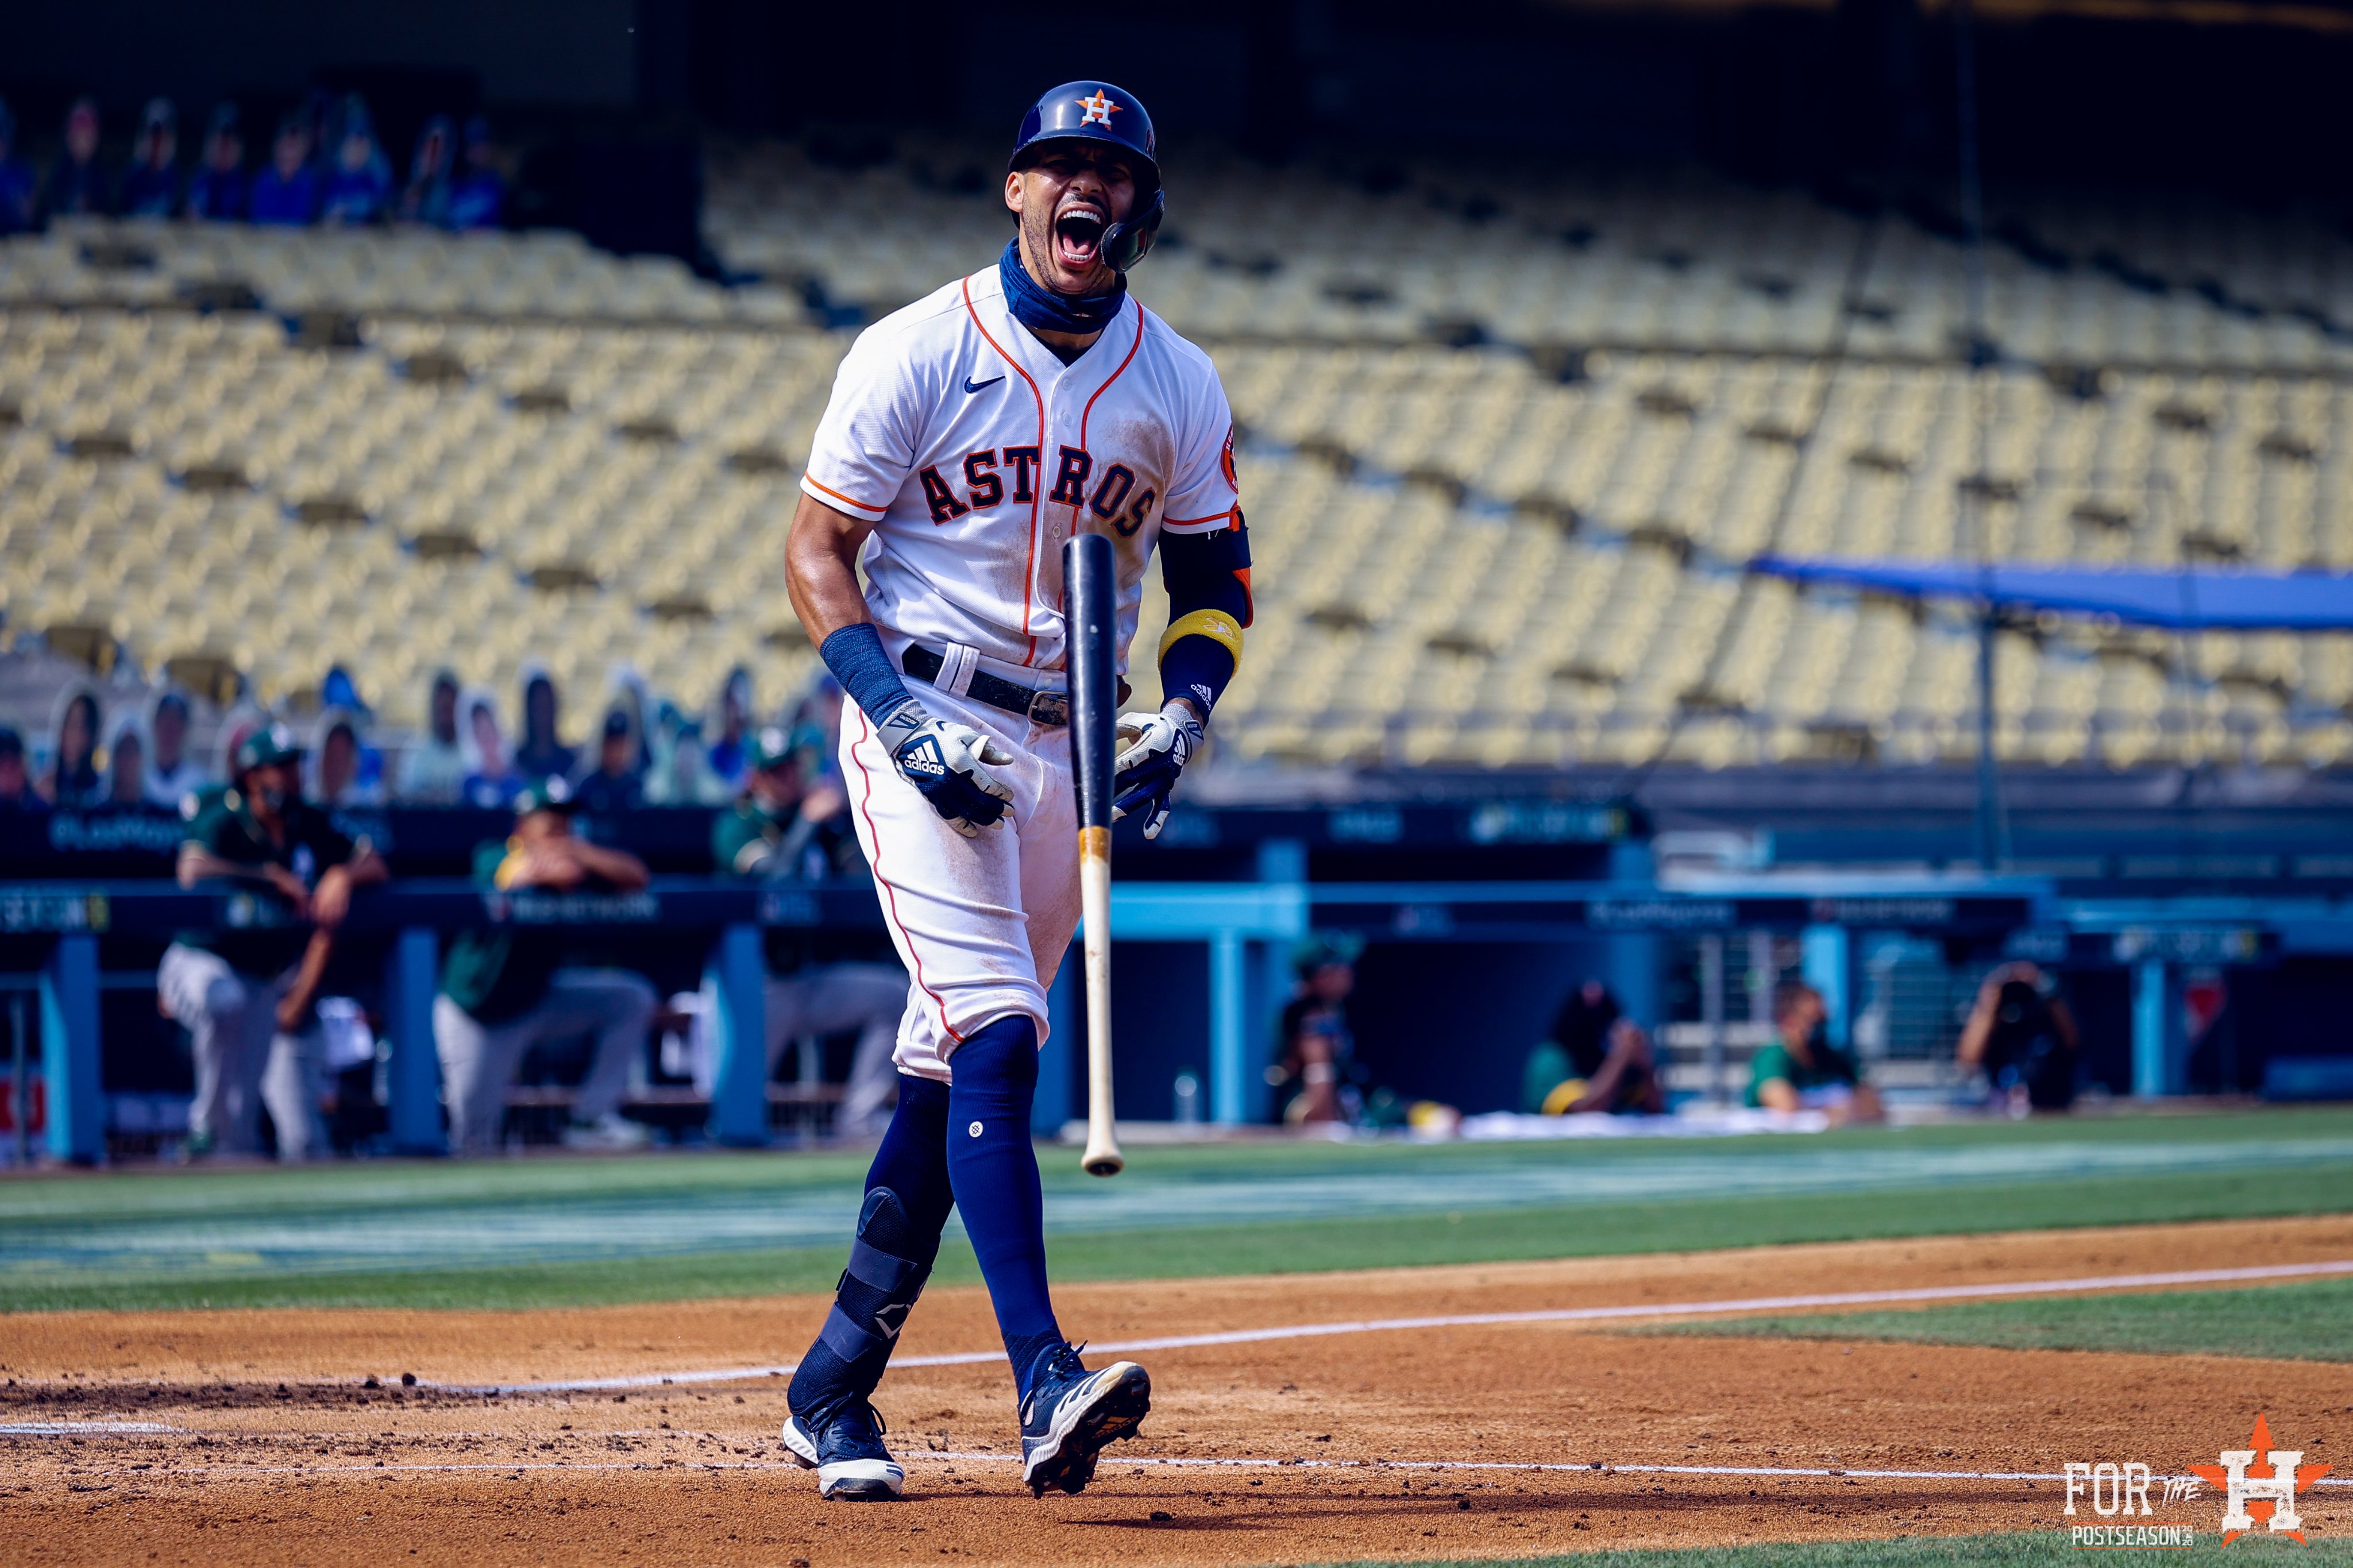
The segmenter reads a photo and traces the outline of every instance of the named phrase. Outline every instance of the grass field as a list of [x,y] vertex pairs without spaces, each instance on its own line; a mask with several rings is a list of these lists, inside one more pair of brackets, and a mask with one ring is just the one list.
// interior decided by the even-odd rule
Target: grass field
[[[2326,1110],[1846,1131],[1817,1137],[1530,1145],[1283,1144],[1143,1149],[1115,1184],[1082,1176],[1069,1150],[1044,1152],[1055,1277],[1074,1280],[1305,1271],[1704,1249],[1782,1243],[2337,1212],[2353,1207],[2353,1111]],[[299,1305],[524,1308],[825,1289],[839,1270],[865,1158],[849,1153],[708,1154],[618,1159],[341,1165],[293,1173],[264,1169],[101,1173],[0,1182],[0,1310]],[[935,1278],[944,1284],[977,1280],[969,1248],[953,1229]]]
[[1974,1345],[2017,1349],[2114,1351],[2136,1353],[2187,1353],[2353,1363],[2353,1279],[2333,1279],[2252,1289],[1977,1302],[1919,1309],[1734,1320],[1648,1331],[1723,1336]]
[[[2301,1173],[2341,1195],[2326,1200],[2286,1194],[2264,1177],[2108,1179],[2060,1194],[2043,1186],[1900,1191],[1813,1200],[1796,1209],[1780,1198],[1706,1199],[1626,1205],[1602,1211],[1555,1208],[1393,1219],[1346,1219],[1057,1236],[1050,1246],[1054,1278],[1070,1281],[1275,1273],[1694,1250],[1791,1243],[2338,1212],[2353,1186],[2353,1165],[2313,1168]],[[322,1306],[507,1309],[751,1295],[829,1289],[840,1268],[847,1242],[798,1247],[437,1268],[301,1270],[240,1255],[170,1276],[62,1277],[43,1268],[0,1264],[0,1310]],[[977,1283],[979,1271],[960,1233],[951,1232],[933,1278],[939,1284]],[[845,1226],[855,1205],[844,1194]]]

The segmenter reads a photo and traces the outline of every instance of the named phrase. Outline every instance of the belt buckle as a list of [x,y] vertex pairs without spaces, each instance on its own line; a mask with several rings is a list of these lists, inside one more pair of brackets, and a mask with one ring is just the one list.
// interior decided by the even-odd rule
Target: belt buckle
[[1069,720],[1069,704],[1066,693],[1049,689],[1034,691],[1026,714],[1032,721],[1048,726],[1067,726]]

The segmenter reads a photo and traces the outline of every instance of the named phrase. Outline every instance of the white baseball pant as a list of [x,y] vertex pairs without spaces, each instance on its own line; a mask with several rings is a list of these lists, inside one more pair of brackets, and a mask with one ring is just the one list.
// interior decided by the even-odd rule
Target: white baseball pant
[[435,997],[434,1027],[453,1153],[476,1154],[495,1150],[503,1123],[507,1089],[532,1044],[593,1034],[596,1037],[591,1067],[573,1102],[571,1120],[588,1123],[617,1109],[627,1090],[633,1059],[645,1047],[649,1020],[659,1001],[651,984],[633,972],[602,969],[567,969],[554,973],[548,993],[537,1005],[513,1018],[485,1025],[444,994]]
[[[1080,921],[1076,818],[1067,729],[1039,723],[926,684],[909,689],[934,716],[971,726],[997,739],[1016,760],[991,770],[1014,796],[1001,822],[967,839],[944,822],[885,754],[867,717],[851,703],[845,710],[840,757],[858,839],[873,872],[886,925],[913,982],[892,1059],[902,1073],[950,1082],[949,1058],[962,1037],[997,1017],[1023,1013],[1034,1018],[1041,1045],[1049,1033],[1047,992]],[[1014,671],[1036,682],[1048,671]]]
[[767,1074],[773,1079],[786,1047],[801,1036],[835,1034],[853,1027],[860,1030],[836,1131],[855,1136],[879,1132],[889,1119],[886,1108],[897,1087],[892,1055],[911,990],[905,972],[882,963],[842,963],[812,966],[784,977],[768,978],[765,992]]
[[279,1031],[274,1013],[288,983],[285,974],[268,980],[241,974],[212,952],[174,942],[165,950],[157,973],[157,993],[163,1013],[190,1030],[195,1089],[190,1110],[190,1131],[221,1153],[251,1153],[260,1152],[259,1114],[265,1104],[270,1113],[280,1159],[293,1163],[323,1155],[329,1142],[319,1106],[316,1028],[296,1037]]

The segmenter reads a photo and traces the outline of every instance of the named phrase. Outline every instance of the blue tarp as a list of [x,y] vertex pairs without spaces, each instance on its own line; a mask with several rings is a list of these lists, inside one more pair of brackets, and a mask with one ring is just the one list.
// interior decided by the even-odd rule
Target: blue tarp
[[1989,595],[2000,607],[2113,616],[2130,623],[2177,630],[2353,630],[2353,574],[2225,569],[2180,570],[2107,569],[2000,563],[1988,567],[1969,562],[1848,558],[1796,559],[1767,556],[1752,561],[1751,570],[1796,581],[1834,584],[1910,595],[1978,597]]

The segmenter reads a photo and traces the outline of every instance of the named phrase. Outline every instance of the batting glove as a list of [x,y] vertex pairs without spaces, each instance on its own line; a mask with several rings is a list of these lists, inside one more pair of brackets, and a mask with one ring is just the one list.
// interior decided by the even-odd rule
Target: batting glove
[[981,828],[999,825],[1012,795],[988,768],[1013,763],[1014,756],[988,736],[972,727],[932,717],[912,699],[875,727],[901,775],[921,792],[938,815],[965,837],[976,837]]
[[1182,770],[1205,742],[1203,724],[1186,703],[1171,700],[1158,712],[1120,714],[1114,731],[1121,748],[1114,760],[1114,822],[1135,810],[1145,815],[1144,837],[1155,839],[1170,813],[1170,796]]

